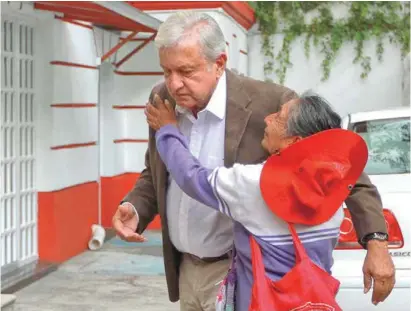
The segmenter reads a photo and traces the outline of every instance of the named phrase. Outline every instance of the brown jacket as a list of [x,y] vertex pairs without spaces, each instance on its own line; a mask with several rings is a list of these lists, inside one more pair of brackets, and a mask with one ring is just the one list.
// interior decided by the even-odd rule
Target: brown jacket
[[[225,145],[224,162],[226,167],[230,167],[235,163],[250,164],[259,163],[265,160],[268,155],[261,147],[261,140],[263,136],[265,125],[263,121],[264,117],[279,110],[280,105],[296,94],[285,87],[271,83],[264,82],[237,75],[227,69],[227,107],[225,137]],[[166,215],[166,194],[167,174],[166,169],[160,158],[155,145],[154,131],[150,129],[148,148],[145,159],[146,170],[144,169],[134,187],[123,200],[131,203],[136,207],[140,219],[137,232],[141,234],[158,213],[161,218],[163,241],[163,250],[166,276],[170,300],[174,302],[179,299],[179,285],[178,281],[180,260],[180,253],[175,249],[170,240]],[[351,194],[345,202],[352,215],[354,225],[359,237],[372,232],[386,232],[386,226],[382,211],[382,205],[378,191],[366,175],[362,174]],[[167,91],[164,83],[154,88],[150,96],[150,100],[154,93],[158,93],[163,100],[168,99],[171,103],[175,104]]]

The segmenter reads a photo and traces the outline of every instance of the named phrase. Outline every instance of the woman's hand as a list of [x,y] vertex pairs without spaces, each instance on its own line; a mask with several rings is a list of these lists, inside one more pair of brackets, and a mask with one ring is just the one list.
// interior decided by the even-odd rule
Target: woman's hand
[[158,130],[162,127],[169,124],[177,125],[177,122],[175,112],[173,108],[167,99],[163,102],[160,97],[156,94],[154,97],[154,106],[150,101],[147,105],[145,112],[147,122],[152,129]]

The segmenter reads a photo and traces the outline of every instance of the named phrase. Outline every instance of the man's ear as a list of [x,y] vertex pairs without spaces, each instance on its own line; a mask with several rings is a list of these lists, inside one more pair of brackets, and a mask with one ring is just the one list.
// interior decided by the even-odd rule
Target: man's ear
[[227,57],[226,53],[221,53],[217,59],[216,59],[215,63],[217,67],[217,71],[220,78],[223,74],[226,66],[227,58]]

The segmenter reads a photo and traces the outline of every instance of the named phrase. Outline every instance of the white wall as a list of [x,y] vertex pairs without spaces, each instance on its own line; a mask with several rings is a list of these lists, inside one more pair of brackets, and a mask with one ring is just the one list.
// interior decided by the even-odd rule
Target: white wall
[[[101,176],[113,176],[121,174],[125,172],[141,172],[144,167],[144,155],[147,147],[148,131],[143,110],[138,108],[126,109],[114,109],[113,106],[144,106],[148,99],[151,89],[155,85],[163,80],[163,76],[153,75],[154,76],[124,75],[114,73],[117,69],[111,65],[106,63],[101,66],[100,79],[100,98],[102,111],[101,126],[102,135],[101,170]],[[155,52],[153,43],[151,43],[131,58],[122,66],[118,70],[124,72],[133,72],[140,71],[161,72],[158,62],[157,53]],[[116,61],[118,62],[138,45],[143,42],[132,41],[124,45],[116,54]],[[135,140],[133,141],[115,143],[114,140]]]
[[[382,63],[378,61],[375,52],[376,41],[371,41],[366,43],[364,47],[364,55],[372,55],[371,71],[367,79],[363,81],[360,77],[362,70],[361,65],[352,63],[355,54],[354,45],[346,42],[340,50],[332,68],[329,79],[321,83],[322,71],[321,66],[322,56],[320,49],[312,47],[309,60],[304,53],[304,36],[293,42],[291,46],[290,60],[293,65],[287,72],[284,85],[300,92],[310,89],[327,98],[337,111],[343,115],[352,112],[380,109],[402,105],[402,73],[403,67],[400,55],[400,48],[384,42],[385,50]],[[263,80],[264,76],[263,68],[264,58],[261,49],[261,37],[254,29],[254,34],[250,34],[248,42],[250,63],[249,72],[251,77]],[[282,44],[282,34],[273,36],[274,50],[276,56]],[[343,16],[345,12],[340,10],[341,6],[335,6],[334,15]],[[268,75],[276,83],[278,80],[275,74]]]
[[115,77],[113,71],[113,66],[109,63],[105,63],[100,66],[100,96],[99,100],[100,110],[100,137],[101,141],[100,156],[100,167],[102,176],[112,176],[120,174],[124,171],[124,152],[122,146],[113,143],[113,140],[117,138],[118,134],[122,129],[122,122],[114,112],[112,106],[116,99],[115,96],[115,92],[111,91],[115,86]]
[[[48,38],[43,46],[43,53],[47,59],[44,63],[39,76],[43,80],[45,90],[39,115],[41,125],[38,134],[38,149],[40,154],[38,167],[39,185],[39,191],[52,191],[91,181],[98,181],[100,168],[102,176],[111,176],[121,174],[127,171],[125,163],[126,159],[124,144],[113,144],[114,139],[125,138],[124,116],[118,115],[111,106],[118,104],[117,89],[114,68],[111,63],[116,57],[115,53],[99,68],[94,69],[54,65],[49,63],[53,61],[65,62],[98,67],[98,57],[102,56],[118,43],[119,35],[99,29],[93,30],[52,18],[42,25],[42,38]],[[95,145],[72,148],[64,148],[56,150],[50,149],[57,146],[64,146],[84,143],[95,143]],[[75,107],[64,108],[51,107],[52,104],[71,104]],[[96,106],[77,108],[77,104],[93,104]]]
[[[40,48],[44,58],[42,66],[38,70],[38,78],[42,84],[41,100],[38,106],[39,128],[37,132],[38,168],[37,172],[38,186],[38,191],[52,191],[98,179],[98,145],[73,148],[64,148],[68,145],[87,143],[97,143],[98,107],[78,108],[74,105],[83,104],[98,104],[98,69],[92,69],[49,64],[53,61],[67,62],[91,66],[96,66],[96,53],[93,30],[51,18],[40,23],[39,35],[44,41]],[[67,108],[52,107],[52,105],[70,104],[75,106]],[[63,145],[62,149],[53,150],[51,149]]]

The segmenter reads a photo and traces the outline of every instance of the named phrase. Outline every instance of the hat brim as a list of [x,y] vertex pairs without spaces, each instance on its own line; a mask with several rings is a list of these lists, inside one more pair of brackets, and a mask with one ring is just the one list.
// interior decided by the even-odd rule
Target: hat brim
[[[260,181],[260,186],[262,197],[272,212],[284,221],[296,224],[313,225],[317,225],[323,223],[331,218],[341,206],[350,193],[355,184],[363,171],[368,159],[368,150],[365,141],[357,134],[351,131],[340,129],[333,129],[318,133],[309,137],[305,138],[281,151],[280,155],[273,155],[268,158],[262,170]],[[306,208],[290,190],[290,185],[296,177],[294,173],[304,159],[318,160],[323,158],[339,161],[344,161],[349,163],[349,169],[344,179],[337,183],[333,184],[316,210]]]

